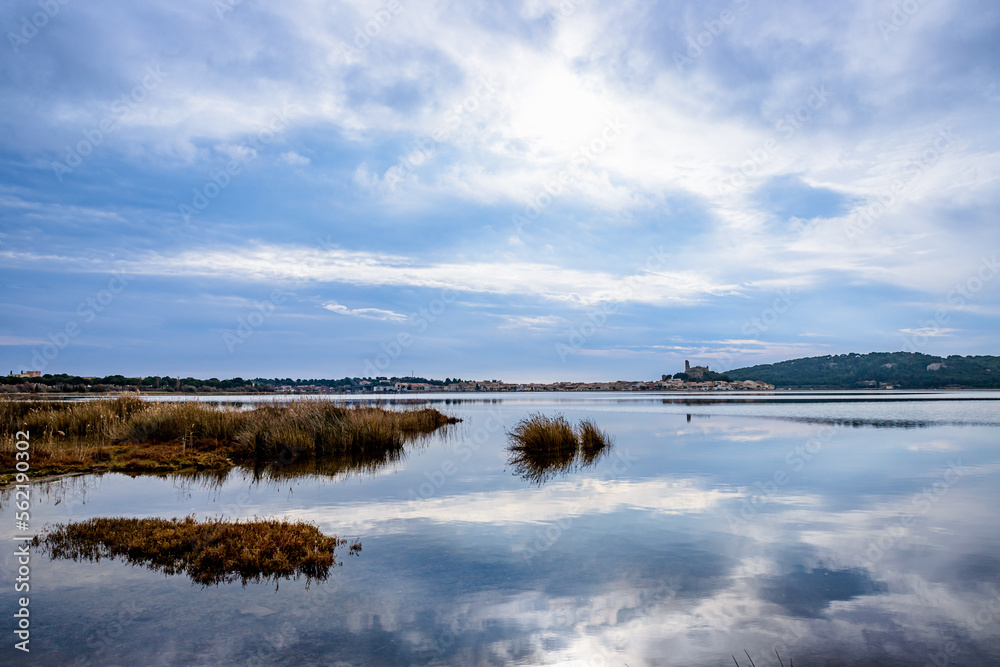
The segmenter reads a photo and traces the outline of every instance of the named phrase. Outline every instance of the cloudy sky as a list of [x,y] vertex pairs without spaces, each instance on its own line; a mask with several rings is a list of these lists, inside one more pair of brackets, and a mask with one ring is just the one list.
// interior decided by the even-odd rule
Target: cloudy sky
[[0,249],[2,369],[84,374],[329,377],[391,375],[517,380],[652,378],[681,369],[685,358],[722,369],[820,354],[905,350],[941,354],[998,354],[998,268],[1000,8],[989,0],[656,2],[579,0],[286,2],[150,0],[134,6],[94,0],[15,1],[0,9],[6,43],[0,47]]

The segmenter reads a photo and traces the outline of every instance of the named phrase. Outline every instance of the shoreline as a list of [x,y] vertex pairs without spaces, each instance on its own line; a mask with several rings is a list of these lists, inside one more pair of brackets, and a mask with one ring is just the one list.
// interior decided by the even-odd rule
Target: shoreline
[[0,401],[0,426],[6,442],[0,443],[1,485],[6,487],[17,479],[15,462],[26,460],[14,445],[13,433],[31,433],[30,467],[33,475],[48,476],[90,472],[163,473],[228,470],[237,465],[287,465],[309,461],[339,465],[343,469],[379,465],[398,456],[406,444],[459,421],[432,408],[390,411],[378,406],[346,405],[333,401],[298,401],[283,405],[258,404],[247,410],[228,410],[204,401],[144,401],[133,394],[119,397],[101,397],[94,401],[22,400]]

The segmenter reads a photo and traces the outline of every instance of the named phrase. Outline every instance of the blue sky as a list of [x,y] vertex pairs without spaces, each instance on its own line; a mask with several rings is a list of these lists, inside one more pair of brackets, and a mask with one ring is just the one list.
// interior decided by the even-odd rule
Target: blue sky
[[685,359],[723,369],[802,356],[901,349],[938,354],[998,354],[998,283],[1000,6],[983,2],[601,2],[591,0],[324,2],[148,1],[136,7],[100,1],[18,2],[0,8],[5,43],[0,48],[0,252],[0,368],[83,374],[336,377],[380,374],[538,381],[654,378],[681,370]]

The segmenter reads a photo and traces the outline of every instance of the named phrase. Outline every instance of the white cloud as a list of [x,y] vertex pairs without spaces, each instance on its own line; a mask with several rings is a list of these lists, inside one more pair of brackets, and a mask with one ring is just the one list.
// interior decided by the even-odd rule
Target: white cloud
[[[217,248],[186,251],[173,255],[148,254],[138,259],[116,262],[113,267],[138,275],[207,276],[245,280],[330,282],[366,286],[401,286],[536,297],[586,307],[610,301],[659,305],[681,305],[695,303],[708,297],[731,295],[739,292],[741,286],[717,282],[709,275],[688,271],[639,272],[630,276],[519,261],[488,260],[444,263],[423,263],[415,258],[368,252],[258,244],[248,247]],[[61,266],[86,271],[108,271],[108,261],[96,257],[78,258],[58,257]],[[58,256],[6,251],[0,257],[19,262],[53,262]]]
[[934,337],[947,336],[957,331],[958,330],[950,328],[928,327],[924,327],[922,328],[908,328],[900,329],[899,333],[913,336]]
[[311,164],[311,159],[302,155],[295,151],[286,151],[288,152],[281,153],[278,159],[280,163],[290,166],[305,166]]
[[232,160],[241,163],[247,162],[257,157],[257,152],[252,148],[248,146],[240,144],[223,143],[215,146],[216,151],[223,154]]
[[400,520],[412,521],[421,519],[452,524],[456,522],[499,524],[547,523],[563,517],[612,513],[626,509],[643,510],[658,514],[675,515],[715,511],[721,503],[738,499],[742,492],[735,489],[706,488],[702,481],[694,479],[661,479],[645,481],[584,479],[577,482],[560,482],[550,483],[541,488],[494,491],[423,499],[409,502],[381,502],[345,503],[332,507],[294,510],[288,515],[298,519],[316,521],[325,529],[341,534],[394,532],[401,526]]
[[529,316],[507,315],[498,315],[504,321],[500,328],[519,328],[537,330],[547,329],[561,324],[565,321],[557,316]]
[[35,338],[19,336],[0,335],[0,346],[18,346],[41,345],[51,343],[48,340],[40,338]]
[[[239,7],[239,26],[182,3],[122,16],[134,40],[107,39],[107,49],[90,50],[95,68],[112,80],[72,88],[38,80],[20,94],[7,145],[22,144],[25,162],[43,170],[100,121],[118,90],[125,92],[141,71],[132,44],[164,62],[167,79],[98,150],[112,165],[118,150],[168,174],[210,174],[227,158],[245,162],[256,157],[250,140],[283,114],[254,169],[260,177],[310,165],[305,197],[357,196],[386,220],[417,226],[437,215],[471,222],[461,233],[440,237],[448,259],[352,252],[325,256],[279,245],[143,255],[126,263],[138,273],[327,282],[366,286],[449,288],[468,293],[519,295],[586,306],[611,298],[627,270],[613,260],[630,255],[633,229],[659,236],[678,247],[670,272],[647,274],[627,301],[666,307],[789,287],[845,292],[857,286],[887,285],[922,294],[932,314],[951,289],[975,275],[982,251],[1000,245],[1000,228],[994,224],[1000,167],[990,63],[966,53],[943,48],[946,33],[961,39],[974,21],[995,28],[951,0],[929,4],[903,29],[884,40],[875,26],[882,10],[862,2],[753,4],[690,69],[679,73],[668,53],[718,13],[696,3],[525,1],[503,15],[431,0],[411,2],[348,64],[339,48],[370,20],[378,3],[295,1]],[[16,218],[3,249],[68,254],[26,233],[38,224],[79,224],[78,213],[98,222],[178,230],[176,206],[138,212],[139,204],[111,200],[102,212],[51,203],[63,189],[26,206],[17,196],[3,196],[0,206]],[[782,175],[843,196],[848,212],[810,219],[801,210],[784,214],[762,197],[761,188]],[[506,224],[512,214],[548,195],[546,188],[591,145],[602,147],[554,197],[558,203],[522,230]],[[830,96],[794,133],[775,125],[825,85]],[[264,238],[307,238],[307,226],[347,227],[354,216],[334,205],[326,221],[306,217],[289,225],[302,234]],[[198,216],[206,229],[235,220],[232,190]],[[907,187],[853,239],[844,231],[900,182]],[[997,317],[994,285],[967,304],[967,314]],[[114,261],[159,242],[123,235]],[[76,249],[67,264],[105,271],[108,261]],[[191,193],[165,187],[156,200],[182,203]],[[882,333],[923,320],[911,312],[899,321],[877,325]],[[619,117],[623,130],[612,142],[600,137],[608,121]],[[720,187],[750,164],[747,185],[730,190]],[[101,19],[87,35],[99,40],[119,24]],[[864,311],[872,301],[837,297],[843,310]],[[409,158],[419,163],[399,185],[395,166]],[[505,249],[542,260],[507,260],[495,250],[499,238]],[[923,159],[949,126],[955,133],[929,161]],[[162,41],[164,34],[191,34],[183,49]],[[190,22],[191,31],[164,31],[166,20]],[[794,322],[788,335],[819,330],[814,323]],[[960,76],[947,75],[962,59],[975,64]],[[488,220],[492,237],[475,232],[476,220]],[[546,323],[509,320],[507,325],[532,328]],[[380,248],[377,232],[358,242]],[[1,257],[32,262],[24,251]],[[772,139],[778,149],[755,159]],[[543,234],[551,252],[537,254]],[[264,209],[256,223],[280,214]],[[294,48],[274,51],[274,43],[294,43]],[[571,4],[569,16],[548,20]],[[76,238],[56,228],[51,237]],[[86,10],[100,16],[101,2]]]
[[323,308],[335,313],[342,315],[369,319],[389,321],[405,321],[407,316],[388,310],[373,308],[350,309],[343,305],[333,302],[323,303]]

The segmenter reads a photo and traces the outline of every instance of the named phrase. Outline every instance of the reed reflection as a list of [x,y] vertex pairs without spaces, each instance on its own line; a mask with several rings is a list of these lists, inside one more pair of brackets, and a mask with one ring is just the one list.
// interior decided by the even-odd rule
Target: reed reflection
[[613,440],[608,434],[602,431],[589,419],[582,420],[575,428],[561,415],[549,417],[539,413],[535,413],[523,419],[508,434],[508,463],[521,478],[541,485],[555,476],[592,466],[613,449]]

